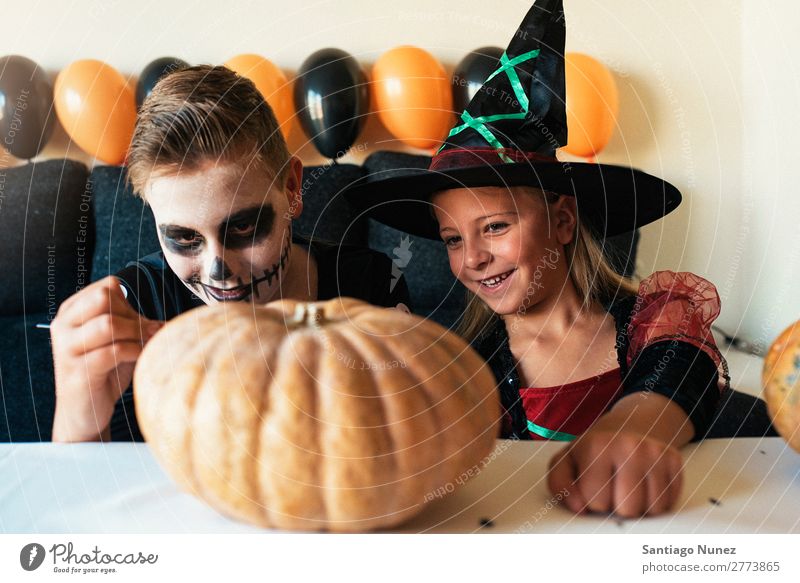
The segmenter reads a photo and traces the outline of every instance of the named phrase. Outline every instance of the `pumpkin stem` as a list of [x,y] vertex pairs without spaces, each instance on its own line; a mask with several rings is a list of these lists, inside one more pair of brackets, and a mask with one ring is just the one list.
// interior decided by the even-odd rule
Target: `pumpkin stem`
[[293,324],[299,326],[304,324],[309,326],[318,327],[325,321],[324,314],[324,310],[320,308],[319,304],[315,303],[300,303],[296,306],[293,320]]

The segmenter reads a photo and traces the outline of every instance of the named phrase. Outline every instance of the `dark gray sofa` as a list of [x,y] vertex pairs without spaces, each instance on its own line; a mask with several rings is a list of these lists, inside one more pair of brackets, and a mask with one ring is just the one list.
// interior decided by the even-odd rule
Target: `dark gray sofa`
[[[130,261],[159,249],[151,211],[128,191],[123,167],[99,166],[89,171],[83,164],[69,160],[52,160],[0,171],[0,342],[0,442],[49,441],[55,402],[49,331],[35,328],[36,323],[47,323],[54,317],[61,302],[83,285],[118,271]],[[304,212],[294,225],[297,232],[308,237],[366,245],[392,256],[405,234],[358,215],[338,193],[357,178],[428,166],[429,157],[379,151],[368,158],[362,166],[343,164],[309,167],[304,170]],[[412,260],[402,269],[409,285],[413,310],[450,328],[458,320],[464,291],[448,270],[444,245],[411,236]],[[607,253],[619,271],[630,273],[635,262],[637,233],[610,239]]]

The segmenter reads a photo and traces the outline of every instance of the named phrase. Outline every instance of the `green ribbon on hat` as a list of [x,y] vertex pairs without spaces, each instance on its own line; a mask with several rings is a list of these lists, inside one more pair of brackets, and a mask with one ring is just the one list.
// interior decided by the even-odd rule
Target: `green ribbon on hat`
[[529,101],[515,69],[516,65],[536,57],[540,54],[540,49],[535,49],[509,60],[505,51],[500,59],[501,66],[487,78],[486,83],[502,72],[506,74],[510,82],[515,95],[525,113],[527,113],[529,106]]
[[[501,73],[505,73],[508,78],[515,96],[523,111],[518,113],[492,115],[475,117],[471,116],[467,110],[463,111],[460,117],[465,123],[455,127],[448,133],[448,138],[458,134],[468,128],[472,128],[484,138],[490,146],[498,150],[500,158],[507,163],[514,163],[513,159],[505,155],[502,151],[505,147],[494,135],[485,124],[504,119],[524,119],[528,112],[529,106],[529,100],[516,71],[515,66],[526,61],[537,57],[540,53],[540,48],[519,55],[510,60],[505,51],[500,59],[500,67],[489,76],[485,83]],[[444,149],[444,143],[439,149],[437,153]]]
[[525,114],[499,114],[492,116],[481,116],[475,119],[466,110],[461,113],[461,118],[465,123],[451,130],[449,137],[458,133],[469,127],[473,129],[478,133],[493,147],[498,151],[498,155],[504,162],[509,163],[514,161],[501,151],[505,148],[502,144],[484,123],[489,122],[499,119],[505,119],[510,117],[517,118]]

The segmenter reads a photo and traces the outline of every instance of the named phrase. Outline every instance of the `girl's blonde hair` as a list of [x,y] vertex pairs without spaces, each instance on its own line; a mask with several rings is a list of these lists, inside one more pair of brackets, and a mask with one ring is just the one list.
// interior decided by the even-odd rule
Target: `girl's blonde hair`
[[[633,280],[620,274],[612,267],[601,246],[587,227],[578,219],[573,240],[564,246],[564,252],[569,264],[569,277],[583,303],[584,308],[603,304],[618,298],[637,294],[637,288]],[[467,340],[472,341],[489,328],[490,324],[498,317],[482,300],[467,289],[465,301],[465,310],[456,331]],[[545,191],[544,204],[549,206],[558,200],[559,195]],[[531,188],[534,193],[541,195],[542,191]]]

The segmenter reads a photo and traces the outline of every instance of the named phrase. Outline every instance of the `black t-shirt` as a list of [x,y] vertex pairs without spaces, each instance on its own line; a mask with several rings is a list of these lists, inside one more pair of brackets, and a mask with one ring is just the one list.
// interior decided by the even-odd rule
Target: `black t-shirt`
[[[410,307],[409,294],[405,280],[400,271],[385,254],[369,249],[351,245],[338,245],[316,241],[310,242],[297,238],[293,241],[306,248],[316,260],[318,271],[318,288],[317,299],[322,301],[342,296],[360,299],[377,306],[393,307],[402,302]],[[125,288],[128,301],[138,312],[149,319],[167,321],[187,311],[205,304],[200,298],[193,294],[169,267],[161,251],[147,256],[129,264],[116,275]],[[129,387],[118,402],[110,424],[112,441],[143,441],[135,416],[132,387]]]

